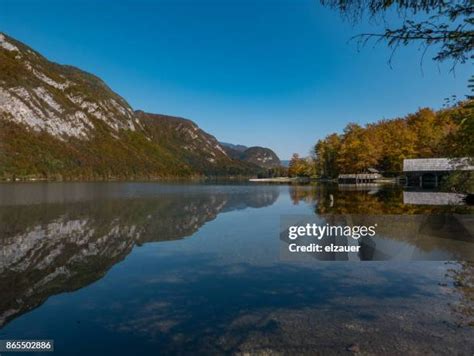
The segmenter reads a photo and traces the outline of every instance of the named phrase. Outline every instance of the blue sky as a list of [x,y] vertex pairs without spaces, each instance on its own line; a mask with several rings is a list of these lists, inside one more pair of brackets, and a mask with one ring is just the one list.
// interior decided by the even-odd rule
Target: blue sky
[[404,115],[423,107],[440,108],[445,98],[454,94],[462,98],[467,92],[467,80],[472,71],[469,64],[456,66],[456,75],[449,73],[450,63],[440,65],[432,62],[428,53],[421,68],[420,63],[421,52],[414,46],[400,49],[393,59],[391,69],[387,62],[392,51],[383,46],[368,46],[358,50],[356,43],[348,41],[350,37],[367,29],[377,30],[378,24],[365,22],[355,26],[342,20],[338,13],[319,5],[318,0],[138,0],[81,0],[57,1],[37,0],[0,0],[0,30],[31,46],[53,61],[76,66],[99,76],[136,109],[185,117],[193,120],[220,140],[238,144],[267,146],[275,150],[282,159],[288,159],[294,151],[306,156],[316,140],[332,132],[340,132],[348,122],[365,123]]

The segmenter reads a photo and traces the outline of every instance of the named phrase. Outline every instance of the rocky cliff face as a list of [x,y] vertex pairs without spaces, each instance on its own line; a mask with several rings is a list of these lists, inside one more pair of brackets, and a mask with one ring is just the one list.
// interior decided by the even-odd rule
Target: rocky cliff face
[[97,178],[154,177],[204,175],[253,174],[258,167],[229,157],[216,139],[198,128],[196,124],[184,119],[135,112],[125,100],[114,92],[99,78],[74,67],[53,63],[32,49],[0,32],[0,178],[30,177]]
[[87,139],[91,137],[101,124],[112,132],[116,134],[121,130],[128,130],[135,131],[139,128],[132,109],[125,100],[116,94],[103,82],[97,77],[70,66],[63,66],[50,62],[38,53],[18,42],[0,33],[0,111],[5,119],[23,125],[37,132],[45,132],[62,140],[72,137],[82,139]]

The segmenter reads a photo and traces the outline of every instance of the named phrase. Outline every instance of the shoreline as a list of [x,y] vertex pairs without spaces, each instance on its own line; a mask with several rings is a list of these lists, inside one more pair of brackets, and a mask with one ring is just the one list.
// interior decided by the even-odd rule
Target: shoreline
[[45,177],[32,176],[26,177],[17,177],[13,178],[9,177],[0,177],[0,183],[30,183],[41,182],[45,183],[50,182],[52,183],[57,182],[158,182],[181,181],[188,181],[192,182],[201,181],[240,181],[245,182],[256,176],[216,176],[194,175],[188,176],[167,176],[163,177],[153,176],[134,176],[114,177],[99,177],[95,176],[89,177],[83,177],[67,178],[59,176]]
[[300,178],[280,177],[276,177],[274,178],[251,178],[247,181],[254,183],[308,183],[312,180],[308,178]]

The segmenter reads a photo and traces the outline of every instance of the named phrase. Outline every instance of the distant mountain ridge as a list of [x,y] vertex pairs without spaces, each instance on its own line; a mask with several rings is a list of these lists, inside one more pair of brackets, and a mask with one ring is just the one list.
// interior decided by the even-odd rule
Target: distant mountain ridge
[[243,145],[238,145],[222,142],[220,142],[229,156],[235,159],[239,159],[256,165],[260,167],[268,169],[271,168],[275,168],[281,166],[281,162],[279,158],[274,151],[268,148],[256,146],[252,147],[248,147]]
[[71,66],[57,64],[49,61],[40,54],[22,43],[0,32],[0,179],[32,178],[86,179],[159,178],[183,176],[246,175],[256,175],[261,169],[258,165],[230,157],[216,138],[200,129],[195,123],[186,119],[134,111],[124,99],[109,88],[100,78]]
[[227,148],[240,152],[242,152],[248,149],[249,147],[242,145],[238,144],[234,144],[225,142],[220,142],[220,143],[223,147]]

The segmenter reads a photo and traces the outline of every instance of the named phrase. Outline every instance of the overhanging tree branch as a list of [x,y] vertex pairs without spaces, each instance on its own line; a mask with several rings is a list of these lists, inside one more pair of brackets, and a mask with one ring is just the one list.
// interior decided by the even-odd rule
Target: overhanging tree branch
[[[434,46],[438,49],[433,59],[436,61],[453,60],[453,67],[458,63],[464,63],[468,60],[474,58],[472,54],[474,50],[474,6],[472,0],[453,0],[449,1],[441,0],[321,0],[322,4],[338,10],[353,21],[358,21],[367,11],[372,18],[394,8],[403,17],[403,24],[398,28],[386,28],[383,33],[365,33],[358,35],[353,38],[359,41],[359,45],[366,45],[372,38],[376,43],[385,42],[395,50],[399,47],[418,42],[424,47],[423,55],[428,48]],[[409,17],[421,12],[431,15],[428,20],[416,21]]]

